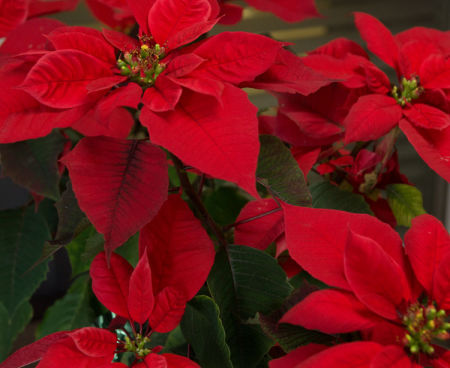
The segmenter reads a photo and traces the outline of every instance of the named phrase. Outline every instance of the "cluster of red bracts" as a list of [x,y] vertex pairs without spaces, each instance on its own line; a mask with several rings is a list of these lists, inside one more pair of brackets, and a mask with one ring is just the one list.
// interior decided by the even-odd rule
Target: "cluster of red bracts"
[[[274,211],[255,221],[236,226],[235,242],[263,249],[275,240],[278,257],[287,250],[297,265],[289,267],[289,277],[303,269],[332,288],[314,292],[287,313],[280,322],[297,324],[329,334],[360,332],[361,341],[333,346],[307,345],[271,363],[271,367],[392,367],[411,368],[425,365],[440,368],[450,365],[450,356],[434,340],[448,338],[448,323],[445,319],[450,309],[450,237],[440,222],[427,215],[416,218],[405,237],[405,249],[395,230],[374,217],[284,205],[282,210],[274,199],[259,199],[255,175],[258,158],[260,133],[274,134],[290,145],[305,175],[317,163],[316,170],[323,175],[339,171],[354,189],[379,204],[370,204],[376,215],[383,202],[373,196],[374,190],[392,183],[408,183],[399,172],[393,145],[401,130],[427,164],[446,180],[450,180],[450,33],[417,27],[394,36],[376,19],[366,14],[356,13],[356,24],[369,49],[397,72],[398,84],[393,85],[359,45],[346,39],[338,39],[300,58],[284,48],[288,45],[263,36],[240,32],[228,32],[196,41],[219,22],[231,23],[240,18],[240,10],[224,1],[206,0],[135,0],[123,1],[87,0],[94,14],[109,25],[128,30],[137,22],[139,29],[137,38],[112,30],[99,31],[83,27],[69,27],[52,19],[27,19],[35,15],[67,9],[76,5],[76,1],[30,1],[16,2],[15,19],[0,29],[7,37],[0,49],[0,144],[47,136],[55,128],[71,128],[86,136],[61,161],[67,168],[80,207],[105,239],[105,252],[96,257],[91,267],[94,293],[105,306],[130,326],[134,334],[121,341],[112,329],[87,328],[51,335],[8,358],[0,367],[19,367],[40,359],[39,368],[55,367],[63,362],[68,367],[124,367],[123,363],[111,363],[116,353],[129,352],[135,353],[135,367],[198,367],[186,358],[148,348],[152,331],[167,332],[178,326],[186,304],[204,284],[214,259],[214,248],[208,236],[179,195],[168,196],[167,158],[163,148],[180,158],[183,163],[207,175],[235,183],[257,199],[246,206],[237,221]],[[257,116],[257,108],[250,103],[243,87],[265,89],[280,101],[276,116]],[[112,251],[140,230],[140,261],[134,270],[125,260]],[[290,20],[295,1],[248,0],[249,4]],[[136,118],[147,130],[149,139],[128,139]],[[366,144],[356,151],[344,150],[347,143],[377,141],[371,151]],[[304,2],[302,16],[316,14],[311,2]],[[389,223],[389,216],[377,216]]]

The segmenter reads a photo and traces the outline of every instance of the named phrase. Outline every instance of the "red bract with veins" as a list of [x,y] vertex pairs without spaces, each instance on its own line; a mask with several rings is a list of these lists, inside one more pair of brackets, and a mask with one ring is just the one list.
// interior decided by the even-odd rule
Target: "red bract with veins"
[[[281,322],[295,324],[331,334],[361,331],[364,338],[386,346],[395,344],[402,353],[402,359],[411,363],[420,361],[437,368],[449,355],[434,342],[448,339],[450,326],[446,320],[450,307],[450,285],[449,281],[450,259],[450,236],[441,223],[430,215],[417,216],[413,221],[411,229],[405,234],[405,249],[398,234],[387,225],[370,216],[346,213],[341,211],[314,209],[285,206],[286,239],[291,256],[310,274],[334,288],[313,292],[283,316]],[[404,353],[402,348],[406,348],[408,355]]]
[[51,1],[43,0],[0,0],[0,37],[5,37],[15,28],[26,21],[27,19],[46,14],[56,13],[62,11],[73,10],[79,2],[79,0],[49,0]]
[[[108,264],[106,254],[102,252],[96,256],[91,265],[90,272],[93,292],[104,306],[119,316],[111,326],[110,330],[90,327],[64,333],[60,332],[46,337],[27,347],[25,356],[23,350],[19,350],[1,365],[2,368],[16,368],[40,360],[39,368],[53,367],[63,365],[69,368],[92,367],[127,367],[123,364],[112,363],[115,353],[131,352],[136,357],[132,367],[176,368],[183,367],[200,367],[185,357],[169,354],[159,354],[161,347],[149,348],[151,336],[154,331],[163,333],[171,331],[180,323],[187,302],[196,295],[205,282],[213,263],[215,254],[214,247],[206,232],[179,195],[171,195],[158,214],[141,232],[139,241],[140,259],[135,269],[119,254],[112,253]],[[125,331],[126,339],[119,340],[114,330],[121,329],[128,320],[132,333]]]
[[394,68],[398,76],[399,84],[392,87],[384,74],[373,66],[368,76],[371,85],[377,86],[376,90],[372,87],[372,93],[362,96],[353,106],[344,122],[346,129],[345,142],[374,140],[382,136],[397,126],[404,132],[408,139],[427,164],[446,180],[450,181],[450,122],[448,104],[448,92],[450,88],[450,49],[449,45],[450,33],[423,28],[415,28],[393,36],[388,29],[375,18],[363,13],[355,13],[356,24],[369,49],[387,64]]

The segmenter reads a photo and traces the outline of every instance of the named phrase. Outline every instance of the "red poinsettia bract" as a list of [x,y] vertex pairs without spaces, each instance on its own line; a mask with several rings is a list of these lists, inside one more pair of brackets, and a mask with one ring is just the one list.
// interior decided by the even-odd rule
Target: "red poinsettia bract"
[[[370,216],[331,210],[314,209],[285,206],[286,238],[290,254],[301,266],[315,277],[333,287],[312,293],[283,316],[281,322],[296,324],[330,334],[361,331],[363,338],[385,346],[398,345],[403,354],[401,359],[409,362],[419,360],[435,367],[441,367],[441,361],[448,358],[448,353],[435,344],[435,339],[449,339],[449,326],[445,319],[450,309],[450,236],[441,223],[430,215],[421,215],[413,220],[411,229],[405,234],[405,249],[398,234],[389,226]],[[410,352],[410,358],[403,352],[403,346]]]

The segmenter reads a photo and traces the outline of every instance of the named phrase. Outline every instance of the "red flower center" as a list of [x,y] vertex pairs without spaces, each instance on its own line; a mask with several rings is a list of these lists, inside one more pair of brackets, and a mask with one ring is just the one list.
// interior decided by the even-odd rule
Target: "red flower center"
[[117,63],[118,66],[122,75],[128,76],[130,80],[139,84],[144,87],[148,87],[154,84],[155,81],[158,76],[165,68],[165,64],[159,61],[165,57],[165,48],[154,42],[151,38],[145,36],[141,38],[141,46],[133,50],[125,52],[119,59]]
[[423,88],[419,86],[419,82],[418,78],[413,77],[413,78],[409,80],[404,77],[403,76],[400,87],[396,86],[393,87],[391,93],[400,106],[404,106],[409,103],[413,100],[419,98],[419,97],[423,90]]
[[446,314],[445,310],[438,310],[432,305],[425,307],[417,303],[410,306],[403,318],[403,322],[406,328],[407,332],[404,338],[404,343],[406,347],[408,347],[411,353],[416,354],[422,352],[430,355],[434,353],[434,349],[432,345],[432,339],[437,339],[444,340],[449,338],[450,323],[446,323]]

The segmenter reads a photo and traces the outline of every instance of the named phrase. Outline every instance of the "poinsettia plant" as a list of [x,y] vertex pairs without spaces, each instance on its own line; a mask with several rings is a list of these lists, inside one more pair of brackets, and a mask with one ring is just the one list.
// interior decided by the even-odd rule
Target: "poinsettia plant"
[[[450,33],[418,26],[395,35],[370,14],[354,13],[355,23],[369,51],[392,68],[397,79],[393,81],[372,61],[365,47],[341,37],[300,57],[290,50],[290,43],[247,32],[226,32],[210,35],[215,26],[239,23],[243,8],[227,0],[87,0],[88,7],[105,29],[68,25],[41,15],[74,9],[79,1],[0,1],[0,131],[1,173],[30,191],[30,201],[23,207],[0,211],[0,272],[4,280],[0,289],[0,368],[19,368],[35,363],[39,368],[202,367],[339,368],[364,367],[450,367],[450,235],[441,222],[423,209],[421,192],[401,171],[397,141],[402,132],[428,166],[444,179],[450,181]],[[35,293],[62,253],[69,261],[71,282],[64,295],[47,308],[35,332],[35,341],[18,349],[12,345],[32,319]],[[248,5],[292,22],[319,15],[313,0],[247,0]],[[279,106],[259,110],[249,99],[246,87],[271,92]]]

